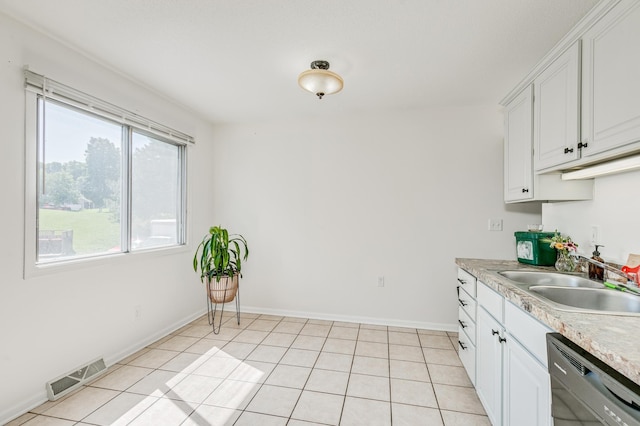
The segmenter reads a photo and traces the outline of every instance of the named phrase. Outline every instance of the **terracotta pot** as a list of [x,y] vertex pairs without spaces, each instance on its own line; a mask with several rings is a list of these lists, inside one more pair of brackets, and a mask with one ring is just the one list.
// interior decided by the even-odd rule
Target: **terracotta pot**
[[237,273],[232,276],[234,277],[224,276],[218,281],[214,278],[207,281],[207,287],[210,299],[212,303],[225,303],[233,301],[236,295],[238,288],[239,274]]

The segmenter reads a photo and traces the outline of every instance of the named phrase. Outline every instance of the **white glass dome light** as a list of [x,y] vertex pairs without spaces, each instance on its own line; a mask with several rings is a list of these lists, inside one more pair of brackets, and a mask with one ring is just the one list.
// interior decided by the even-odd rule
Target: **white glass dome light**
[[321,100],[323,96],[336,93],[342,90],[344,83],[342,78],[337,74],[329,70],[329,61],[317,60],[311,63],[311,69],[301,73],[298,78],[298,84],[304,89],[316,95]]

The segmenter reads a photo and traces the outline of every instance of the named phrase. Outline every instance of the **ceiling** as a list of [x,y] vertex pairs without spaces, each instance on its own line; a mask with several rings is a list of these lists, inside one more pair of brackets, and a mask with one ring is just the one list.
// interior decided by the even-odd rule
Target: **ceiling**
[[[108,66],[192,109],[213,122],[234,122],[367,113],[374,111],[485,104],[496,105],[598,0],[188,0],[0,0],[0,11],[57,39]],[[315,59],[329,60],[332,69],[345,79],[344,91],[321,100],[297,87],[297,77]]]

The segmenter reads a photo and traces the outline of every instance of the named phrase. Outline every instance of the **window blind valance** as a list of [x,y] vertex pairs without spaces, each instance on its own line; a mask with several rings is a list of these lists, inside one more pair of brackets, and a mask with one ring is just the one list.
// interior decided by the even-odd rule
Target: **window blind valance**
[[129,111],[46,77],[25,69],[25,88],[46,98],[51,98],[69,104],[74,107],[84,110],[122,124],[148,132],[180,144],[195,144],[193,137]]

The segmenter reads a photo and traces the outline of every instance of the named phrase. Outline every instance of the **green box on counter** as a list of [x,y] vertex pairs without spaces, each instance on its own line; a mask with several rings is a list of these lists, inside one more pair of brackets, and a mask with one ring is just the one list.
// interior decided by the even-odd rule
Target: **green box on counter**
[[540,232],[515,232],[517,258],[518,262],[532,265],[543,266],[550,266],[555,264],[557,255],[556,250],[550,247],[549,239],[553,237],[556,233]]

